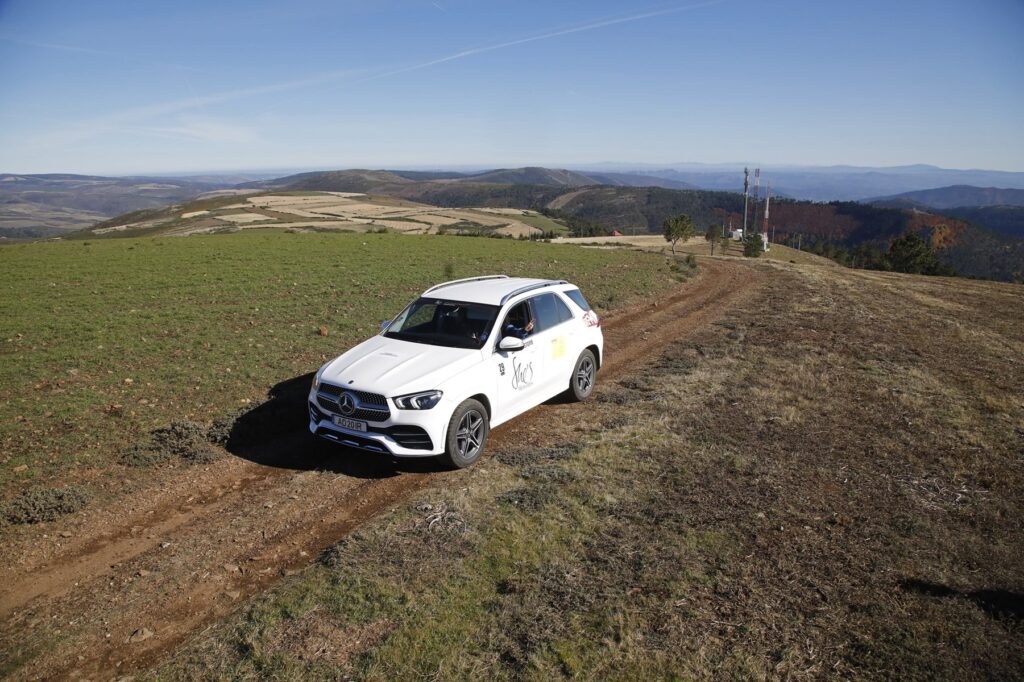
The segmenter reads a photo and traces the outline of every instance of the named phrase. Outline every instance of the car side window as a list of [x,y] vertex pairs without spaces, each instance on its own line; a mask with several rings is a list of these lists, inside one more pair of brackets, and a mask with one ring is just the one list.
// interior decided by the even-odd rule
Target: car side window
[[579,289],[572,289],[565,292],[568,297],[585,312],[591,311],[591,307],[587,302],[583,295]]
[[511,336],[522,339],[526,339],[532,335],[537,331],[537,325],[531,310],[530,301],[524,301],[512,307],[506,315],[501,325],[499,338],[506,336]]
[[542,294],[529,300],[534,304],[534,310],[537,315],[537,331],[543,332],[557,326],[561,321],[558,316],[558,308],[557,308],[554,294]]
[[565,322],[571,320],[573,316],[572,312],[559,296],[555,295],[554,298],[559,315],[560,322]]

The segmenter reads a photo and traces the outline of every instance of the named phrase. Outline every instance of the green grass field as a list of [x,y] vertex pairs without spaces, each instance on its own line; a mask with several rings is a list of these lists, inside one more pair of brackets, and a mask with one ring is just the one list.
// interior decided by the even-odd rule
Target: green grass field
[[0,489],[8,493],[24,488],[107,475],[121,452],[149,430],[182,418],[206,423],[262,397],[273,383],[314,371],[321,363],[376,332],[380,320],[392,316],[426,286],[445,279],[447,269],[455,278],[495,272],[567,279],[580,285],[596,308],[608,310],[671,287],[675,280],[663,258],[626,251],[599,251],[508,240],[366,234],[287,234],[277,230],[183,238],[94,240],[14,245],[0,250],[0,268],[5,273],[0,311]]

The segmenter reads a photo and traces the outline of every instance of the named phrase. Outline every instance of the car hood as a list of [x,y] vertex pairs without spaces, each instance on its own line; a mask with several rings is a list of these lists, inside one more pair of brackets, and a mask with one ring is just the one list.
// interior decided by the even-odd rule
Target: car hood
[[417,391],[437,389],[447,379],[479,362],[481,357],[480,350],[428,345],[388,338],[378,335],[356,346],[326,365],[321,375],[321,381],[358,390],[382,394],[389,397]]

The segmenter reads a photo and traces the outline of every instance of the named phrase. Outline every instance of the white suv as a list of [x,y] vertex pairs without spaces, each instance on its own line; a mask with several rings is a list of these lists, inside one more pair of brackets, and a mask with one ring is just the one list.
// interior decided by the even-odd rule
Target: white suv
[[438,456],[451,467],[466,467],[479,459],[492,428],[563,392],[576,401],[590,396],[604,351],[599,319],[577,287],[566,282],[494,275],[453,281],[431,287],[393,320],[382,324],[382,332],[322,366],[316,374],[308,398],[311,433],[347,446],[403,457]]

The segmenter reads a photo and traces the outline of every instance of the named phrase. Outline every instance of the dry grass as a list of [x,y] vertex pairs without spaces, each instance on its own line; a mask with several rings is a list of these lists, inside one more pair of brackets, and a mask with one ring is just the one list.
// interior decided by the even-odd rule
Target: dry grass
[[[334,548],[323,564],[285,583],[232,620],[197,639],[158,673],[160,677],[431,679],[587,679],[787,678],[1012,679],[1024,670],[1021,641],[1024,606],[1024,374],[1018,348],[1024,304],[1019,287],[763,264],[776,270],[756,300],[690,339],[676,343],[628,380],[601,386],[584,424],[566,425],[563,442],[500,453],[473,469],[449,475],[423,499],[366,527]],[[278,631],[318,632],[314,639],[333,641],[339,631],[358,633],[385,621],[388,633],[353,656],[304,658],[312,645],[281,646]],[[906,287],[943,305],[904,295]]]

